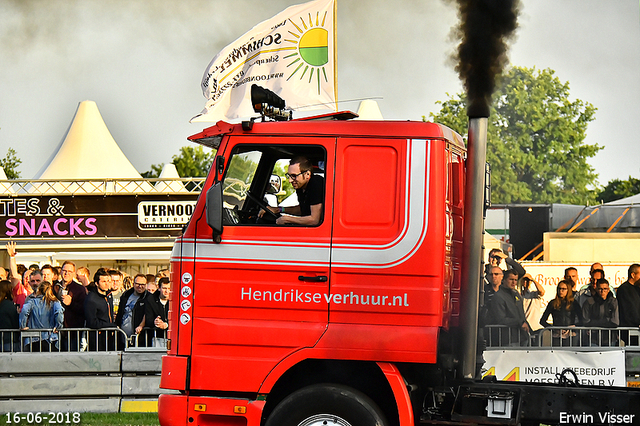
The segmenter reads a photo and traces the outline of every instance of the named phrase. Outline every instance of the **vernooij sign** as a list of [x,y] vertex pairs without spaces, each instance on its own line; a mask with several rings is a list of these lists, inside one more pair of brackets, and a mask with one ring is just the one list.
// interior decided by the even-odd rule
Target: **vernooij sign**
[[181,195],[156,195],[62,196],[32,196],[0,198],[0,238],[57,238],[116,237],[149,237],[177,235],[190,218],[195,206],[198,193]]

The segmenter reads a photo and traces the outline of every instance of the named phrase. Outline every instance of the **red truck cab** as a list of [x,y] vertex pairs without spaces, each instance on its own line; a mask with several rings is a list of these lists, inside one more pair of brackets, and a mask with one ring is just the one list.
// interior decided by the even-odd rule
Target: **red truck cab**
[[[232,425],[321,424],[328,418],[347,424],[413,425],[415,407],[406,388],[415,379],[446,374],[442,366],[452,363],[458,319],[465,165],[465,147],[460,135],[441,125],[427,122],[346,120],[343,113],[319,118],[231,125],[222,121],[189,139],[217,149],[216,157],[193,215],[182,236],[176,240],[172,254],[173,291],[170,316],[170,350],[163,360],[161,387],[176,392],[159,397],[159,417],[162,425]],[[297,155],[308,158],[325,185],[321,222],[315,226],[276,225],[268,214],[259,218],[267,194],[281,202],[284,195],[270,183],[285,179],[288,161]]]

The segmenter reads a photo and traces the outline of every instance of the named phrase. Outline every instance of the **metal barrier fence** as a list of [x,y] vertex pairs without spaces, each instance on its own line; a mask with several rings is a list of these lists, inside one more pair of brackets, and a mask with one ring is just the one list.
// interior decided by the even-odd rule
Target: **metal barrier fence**
[[[166,349],[166,332],[145,327],[140,333],[127,337],[125,332],[118,328],[100,329],[76,328],[67,328],[54,331],[50,329],[37,329],[22,330],[6,329],[0,330],[0,352],[100,352],[149,347]],[[484,329],[484,337],[488,347],[494,348],[519,346],[553,348],[604,347],[614,346],[640,348],[640,328],[600,328],[578,327],[548,327],[529,334],[522,329],[500,325],[487,325]]]
[[36,179],[19,179],[0,181],[0,193],[7,195],[21,195],[25,194],[34,195],[83,195],[94,194],[167,193],[201,193],[206,178],[200,177],[190,178],[173,178],[167,179],[163,178],[133,179],[66,179],[58,180]]
[[524,346],[529,347],[558,348],[614,347],[625,347],[640,348],[640,328],[612,328],[568,327],[549,327],[530,333],[519,327],[511,327],[500,325],[489,325],[484,328],[484,337],[488,347],[492,348]]
[[140,334],[135,334],[128,338],[125,332],[118,328],[97,329],[79,328],[65,328],[60,330],[46,329],[32,329],[26,330],[4,329],[0,330],[0,352],[96,352],[119,351],[131,348],[152,347],[166,350],[166,332],[144,327]]

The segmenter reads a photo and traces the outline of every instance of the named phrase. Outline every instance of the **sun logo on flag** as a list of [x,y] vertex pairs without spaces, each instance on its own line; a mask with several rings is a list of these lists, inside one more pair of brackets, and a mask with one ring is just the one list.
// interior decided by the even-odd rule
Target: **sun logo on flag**
[[290,18],[289,21],[298,31],[288,31],[295,39],[285,39],[285,41],[296,45],[295,52],[283,58],[292,60],[286,67],[293,67],[290,75],[288,76],[287,82],[295,76],[301,80],[307,79],[310,84],[315,81],[317,85],[318,94],[320,94],[322,81],[328,82],[327,73],[325,67],[329,62],[329,48],[328,43],[329,33],[324,27],[326,19],[327,11],[321,19],[318,11],[314,20],[309,13],[307,21],[300,16],[300,25],[296,24]]

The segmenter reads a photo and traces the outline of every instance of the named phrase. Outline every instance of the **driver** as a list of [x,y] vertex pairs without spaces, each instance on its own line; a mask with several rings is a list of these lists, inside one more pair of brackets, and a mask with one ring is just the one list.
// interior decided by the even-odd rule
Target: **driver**
[[[280,225],[285,224],[293,224],[311,226],[317,225],[321,222],[323,214],[324,188],[325,185],[323,176],[313,174],[313,168],[310,162],[306,157],[299,156],[292,159],[288,167],[288,172],[286,176],[296,192],[299,204],[300,205],[288,207],[267,207],[272,213],[281,213],[282,215],[277,219],[276,223]],[[262,211],[259,214],[260,218],[266,212]]]

